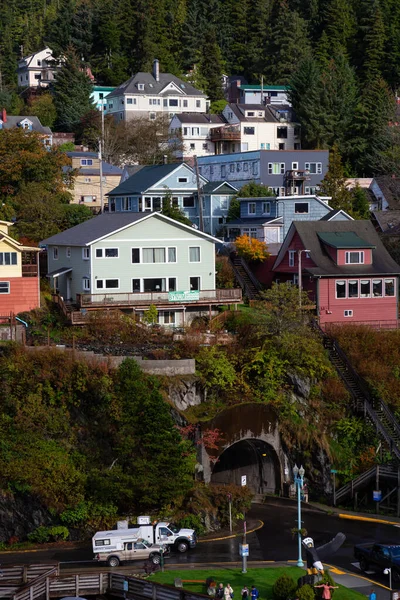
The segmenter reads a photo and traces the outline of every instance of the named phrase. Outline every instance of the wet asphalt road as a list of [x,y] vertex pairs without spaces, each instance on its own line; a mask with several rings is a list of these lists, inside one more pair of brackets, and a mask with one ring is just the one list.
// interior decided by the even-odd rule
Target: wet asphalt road
[[[317,547],[330,540],[339,531],[345,532],[347,538],[343,547],[326,562],[353,572],[360,574],[353,557],[354,544],[375,542],[400,544],[400,529],[395,526],[376,523],[346,520],[306,507],[303,511],[303,525],[314,540]],[[249,516],[264,521],[264,527],[246,537],[250,547],[249,561],[285,561],[297,559],[297,541],[292,538],[291,529],[296,527],[297,512],[296,503],[272,498],[266,505],[253,505]],[[10,564],[60,562],[62,570],[104,569],[104,565],[93,564],[90,543],[85,547],[67,550],[58,549],[21,553],[7,553],[0,556],[1,565]],[[194,549],[183,555],[172,553],[166,562],[167,565],[186,566],[205,564],[219,564],[240,560],[238,552],[239,537],[206,543],[201,543]],[[383,574],[371,574],[366,575],[379,583],[388,584],[387,578]],[[136,571],[133,562],[130,570]]]

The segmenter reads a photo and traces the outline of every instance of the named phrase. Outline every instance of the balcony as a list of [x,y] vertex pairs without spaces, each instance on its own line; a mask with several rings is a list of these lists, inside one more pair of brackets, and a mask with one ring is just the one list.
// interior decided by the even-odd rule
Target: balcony
[[307,181],[311,180],[310,176],[310,172],[307,170],[289,170],[285,172],[285,179],[288,181]]
[[212,142],[220,142],[231,141],[235,142],[235,141],[239,142],[241,138],[240,130],[238,127],[230,126],[225,126],[221,127],[214,128],[210,130],[210,138]]
[[23,264],[22,267],[22,277],[38,277],[38,265],[36,264]]
[[242,300],[242,291],[240,288],[230,289],[204,290],[198,292],[198,298],[194,299],[186,299],[171,301],[170,296],[168,292],[117,293],[112,293],[111,289],[109,293],[95,294],[77,294],[77,306],[81,309],[110,308],[145,308],[153,304],[159,307],[166,307],[171,309],[174,306],[190,305],[229,304],[240,303]]

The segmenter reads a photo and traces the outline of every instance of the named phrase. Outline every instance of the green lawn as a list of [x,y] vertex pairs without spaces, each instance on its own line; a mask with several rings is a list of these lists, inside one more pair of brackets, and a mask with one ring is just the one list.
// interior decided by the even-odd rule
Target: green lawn
[[[235,594],[235,600],[241,600],[241,589],[245,584],[250,588],[254,583],[260,592],[260,600],[272,600],[272,588],[274,583],[278,577],[285,573],[289,575],[296,581],[301,576],[305,574],[304,570],[297,567],[281,567],[249,568],[247,574],[241,574],[241,567],[238,566],[221,569],[208,569],[194,570],[190,569],[184,570],[168,570],[168,561],[166,561],[166,570],[164,573],[158,572],[150,576],[152,581],[173,585],[176,578],[182,579],[184,588],[193,592],[206,593],[206,588],[205,584],[197,583],[187,583],[183,580],[198,580],[205,581],[206,578],[213,577],[217,584],[221,582],[225,585],[230,582]],[[333,600],[357,600],[366,599],[363,595],[342,586],[334,592]]]

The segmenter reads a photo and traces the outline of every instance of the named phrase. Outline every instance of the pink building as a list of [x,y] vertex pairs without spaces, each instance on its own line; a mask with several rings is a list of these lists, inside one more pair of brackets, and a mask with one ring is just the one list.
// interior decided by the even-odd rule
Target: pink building
[[397,327],[398,311],[398,280],[400,273],[400,267],[391,257],[383,245],[371,222],[366,220],[338,221],[293,222],[273,266],[274,280],[281,283],[287,281],[298,284],[299,270],[299,260],[301,260],[302,287],[316,304],[317,314],[321,327],[325,328],[328,323],[360,323],[383,327]]

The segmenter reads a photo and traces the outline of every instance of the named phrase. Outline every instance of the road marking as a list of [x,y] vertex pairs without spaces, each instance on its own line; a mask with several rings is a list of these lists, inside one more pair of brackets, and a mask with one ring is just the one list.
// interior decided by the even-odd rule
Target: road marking
[[373,522],[383,524],[387,524],[391,525],[400,526],[399,525],[392,521],[381,519],[374,518],[370,517],[365,517],[356,515],[352,515],[341,513],[338,514],[339,518],[351,520],[356,520],[360,521]]
[[[242,536],[244,535],[241,531],[240,533],[234,534],[227,536],[214,538],[210,539],[202,540],[201,539],[197,540],[197,543],[205,543],[223,540],[230,539]],[[252,533],[260,529],[264,526],[264,522],[261,520],[259,520],[259,525],[256,527],[246,532],[248,534]]]
[[340,570],[336,567],[332,567],[328,570],[332,573],[339,575],[343,575],[347,574],[345,572]]

